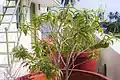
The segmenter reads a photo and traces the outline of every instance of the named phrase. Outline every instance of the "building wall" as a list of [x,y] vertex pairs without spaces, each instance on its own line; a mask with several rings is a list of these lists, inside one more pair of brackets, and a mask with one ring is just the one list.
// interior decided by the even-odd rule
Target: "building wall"
[[104,64],[106,64],[107,70],[107,77],[111,78],[113,80],[120,80],[120,75],[119,77],[120,72],[120,68],[119,70],[120,64],[120,48],[119,50],[120,45],[120,41],[116,41],[115,39],[113,46],[112,44],[109,48],[103,49],[102,48],[101,55],[101,59],[100,57],[101,61],[101,66]]
[[120,80],[120,75],[119,77],[120,73],[120,54],[113,49],[114,48],[108,47],[110,48],[104,49],[102,50],[101,59],[101,65],[106,64],[107,68],[107,77],[108,77],[113,80]]

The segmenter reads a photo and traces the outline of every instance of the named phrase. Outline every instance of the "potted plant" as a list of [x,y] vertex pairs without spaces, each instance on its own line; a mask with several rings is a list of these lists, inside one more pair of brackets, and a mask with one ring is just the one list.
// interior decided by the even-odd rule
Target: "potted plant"
[[[96,35],[95,33],[96,31],[102,34],[103,34],[103,31],[99,24],[100,19],[99,18],[96,11],[84,9],[79,10],[73,7],[67,6],[67,7],[62,9],[60,8],[53,8],[52,11],[50,11],[46,13],[38,15],[34,15],[31,20],[31,23],[26,23],[21,27],[21,31],[24,32],[25,35],[28,35],[29,31],[33,34],[30,36],[32,36],[34,40],[33,47],[32,46],[33,51],[32,53],[27,51],[23,46],[18,47],[14,48],[14,56],[18,58],[23,60],[25,64],[29,66],[30,71],[35,72],[41,71],[46,74],[47,78],[50,79],[55,75],[55,76],[60,78],[59,74],[60,76],[61,65],[63,65],[65,72],[64,78],[65,80],[69,80],[70,77],[72,73],[72,70],[77,66],[78,66],[87,61],[84,61],[80,63],[76,63],[76,58],[77,60],[78,56],[84,52],[88,52],[89,53],[88,56],[90,58],[96,57],[97,54],[96,53],[97,49],[102,48],[106,48],[109,46],[109,42],[111,42],[111,37],[109,36],[105,36],[102,40],[98,40],[96,39]],[[46,25],[50,28],[48,38],[47,40],[40,40],[37,34],[38,31],[43,32],[42,30],[42,26],[46,26]],[[52,44],[50,43],[49,39],[53,39]],[[50,68],[50,72],[49,70]]]
[[[42,52],[40,55],[38,52],[36,54],[36,51],[39,51],[39,49],[42,50],[40,49],[44,50],[40,44],[38,48],[36,45],[33,49],[36,49],[31,52],[28,52],[26,48],[25,49],[22,45],[20,46],[13,49],[13,52],[15,52],[14,55],[14,57],[19,58],[19,60],[23,60],[23,63],[22,64],[27,67],[29,68],[29,72],[31,73],[30,75],[32,76],[27,76],[28,80],[30,78],[32,78],[34,80],[33,77],[34,79],[34,75],[32,75],[33,74],[37,72],[42,72],[38,74],[41,76],[39,78],[44,80],[45,79],[51,80],[52,77],[54,77],[54,74],[55,76],[58,70],[57,67],[52,64],[52,58],[49,56],[44,56],[47,55]],[[39,76],[37,76],[35,75],[37,77]]]

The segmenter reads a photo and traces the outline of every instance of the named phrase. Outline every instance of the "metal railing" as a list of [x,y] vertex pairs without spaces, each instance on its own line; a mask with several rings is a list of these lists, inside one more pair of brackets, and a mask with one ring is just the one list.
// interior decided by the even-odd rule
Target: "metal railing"
[[[8,47],[9,43],[8,36],[8,31],[12,23],[12,21],[19,6],[21,0],[18,0],[15,8],[11,19],[9,24],[7,28],[5,28],[6,34],[6,43],[7,49],[8,63],[8,68],[9,66],[8,71],[9,74],[7,74],[11,77],[10,78],[14,77],[13,78],[18,74],[18,71],[15,71],[15,74],[14,72],[12,76],[10,73],[12,73],[11,70],[13,64],[10,63],[14,63],[10,61],[11,59],[10,58],[9,45]],[[20,34],[18,38],[17,43],[15,46],[18,46],[19,44],[19,43],[21,36],[22,33],[20,31]],[[28,7],[30,7],[32,0],[30,0]],[[17,14],[18,14],[18,13],[17,12]]]
[[[10,2],[10,0],[8,0],[8,4],[7,2],[5,10],[3,9],[2,19],[0,21],[0,26],[2,22],[5,15],[7,11],[7,7],[9,6]],[[4,7],[4,5],[6,2],[6,0],[4,0],[3,5],[2,3],[2,7]]]

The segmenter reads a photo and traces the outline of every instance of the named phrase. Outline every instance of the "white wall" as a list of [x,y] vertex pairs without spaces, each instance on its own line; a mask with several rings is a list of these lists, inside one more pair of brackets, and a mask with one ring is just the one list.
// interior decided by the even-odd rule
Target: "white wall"
[[0,0],[0,5],[2,5],[4,1],[5,0]]
[[42,7],[51,6],[55,6],[56,4],[55,5],[55,0],[33,0],[31,1],[41,5]]
[[101,64],[106,64],[107,66],[107,77],[108,77],[113,80],[120,80],[120,54],[110,47],[106,49],[104,49],[102,50],[101,59]]
[[120,48],[119,50],[120,45],[120,41],[115,41],[113,45],[112,44],[109,48],[105,49],[102,49],[101,58],[101,65],[106,64],[107,68],[107,76],[113,80],[120,80],[120,75],[119,77],[120,73]]

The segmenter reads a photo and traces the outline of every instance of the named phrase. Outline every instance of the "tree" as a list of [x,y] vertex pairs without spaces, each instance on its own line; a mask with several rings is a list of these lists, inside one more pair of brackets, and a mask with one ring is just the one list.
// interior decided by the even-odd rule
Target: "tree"
[[75,5],[73,4],[77,1],[81,1],[79,0],[61,0],[61,4],[64,4],[65,7],[67,4]]

